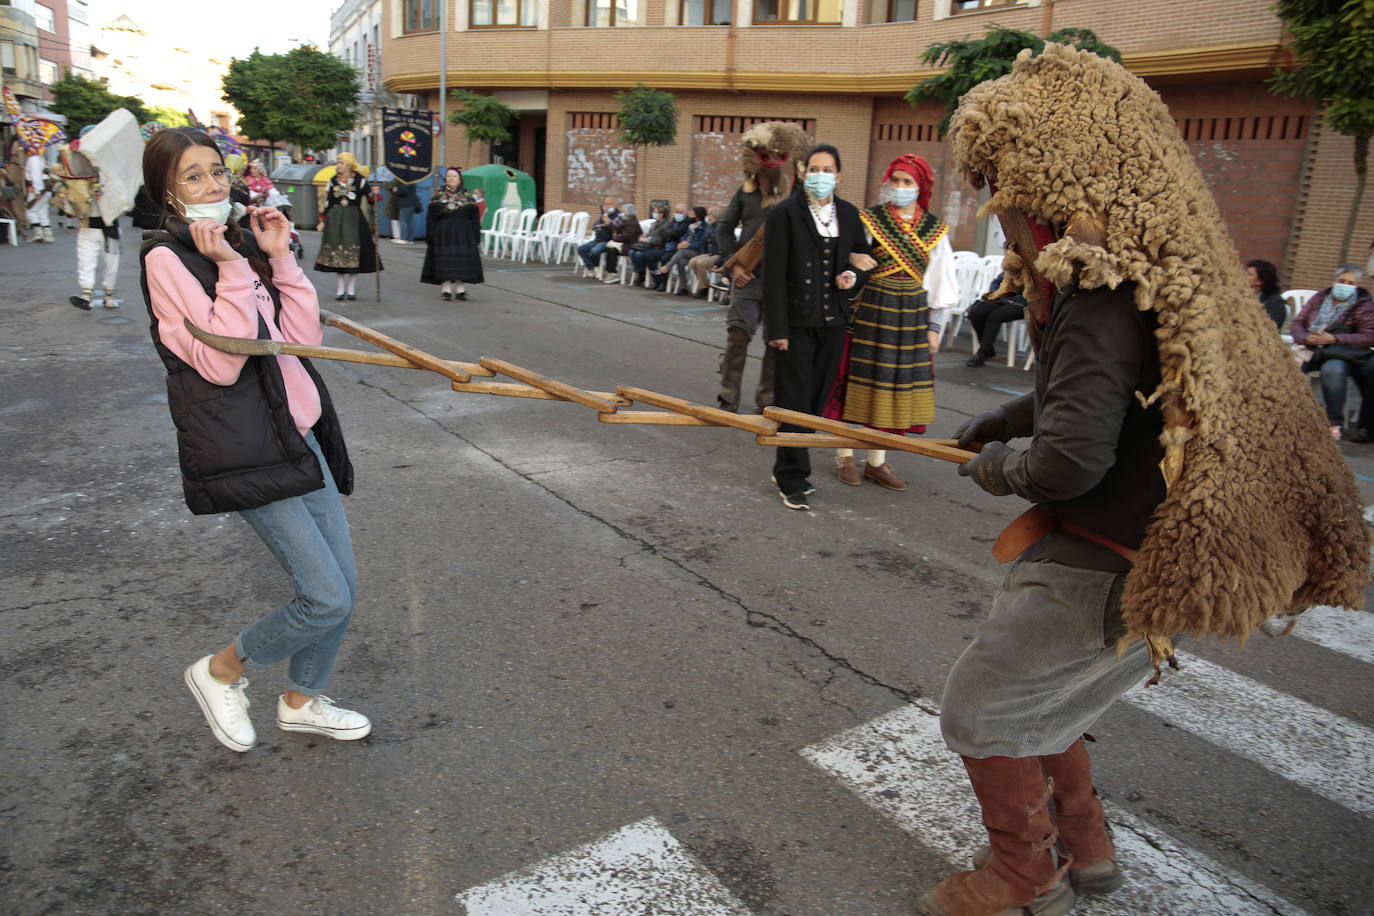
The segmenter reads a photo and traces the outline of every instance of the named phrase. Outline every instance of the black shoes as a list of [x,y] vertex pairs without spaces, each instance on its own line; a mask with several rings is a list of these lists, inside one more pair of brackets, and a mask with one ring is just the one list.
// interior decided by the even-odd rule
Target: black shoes
[[1364,444],[1374,442],[1374,434],[1363,428],[1352,428],[1345,433],[1344,440],[1355,443]]
[[453,298],[452,293],[448,291],[443,291],[441,294],[441,299],[445,301],[449,301]]
[[338,294],[334,297],[335,301],[344,301],[346,295],[342,294]]
[[351,301],[356,300],[357,296],[353,293],[348,293],[346,298]]
[[707,299],[709,292],[709,288],[703,287],[695,292],[693,296],[698,299]]
[[464,301],[468,299],[466,292],[458,292],[454,294],[455,299]]
[[69,303],[76,308],[90,311],[92,307],[90,299],[78,296],[69,296]]
[[985,355],[981,353],[975,353],[970,359],[966,361],[965,365],[970,368],[979,368],[984,366],[986,359]]

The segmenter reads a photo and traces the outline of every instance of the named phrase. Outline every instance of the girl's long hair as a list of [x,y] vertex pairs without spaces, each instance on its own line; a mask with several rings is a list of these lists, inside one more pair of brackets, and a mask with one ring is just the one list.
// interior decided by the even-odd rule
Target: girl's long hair
[[[182,154],[193,146],[203,146],[215,151],[223,165],[223,157],[213,140],[201,130],[189,127],[178,127],[157,131],[146,144],[143,159],[143,176],[145,190],[148,196],[160,209],[164,225],[172,221],[185,222],[184,210],[175,193],[175,176]],[[254,271],[264,283],[270,284],[272,277],[270,263],[258,254],[250,254],[244,250],[245,235],[237,222],[231,218],[226,226],[225,239],[234,250],[244,254]]]

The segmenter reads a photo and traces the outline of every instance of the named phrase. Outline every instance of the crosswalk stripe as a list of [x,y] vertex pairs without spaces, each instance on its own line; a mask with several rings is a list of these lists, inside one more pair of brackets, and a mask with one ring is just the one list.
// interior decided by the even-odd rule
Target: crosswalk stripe
[[1122,697],[1126,702],[1157,715],[1207,741],[1254,762],[1349,809],[1368,816],[1374,813],[1374,732],[1351,720],[1199,658],[1180,656],[1181,671],[1167,672],[1160,686],[1135,688]]
[[1291,635],[1311,642],[1366,663],[1374,664],[1374,614],[1329,606],[1316,606],[1306,611],[1298,617],[1296,626]]
[[619,829],[605,837],[458,894],[457,901],[465,906],[468,916],[630,916],[651,913],[661,916],[748,916],[750,911],[739,901],[653,817]]
[[[978,807],[959,759],[944,746],[936,716],[907,705],[800,751],[805,758],[845,783],[859,798],[944,855],[957,867],[968,868],[971,854],[986,841]],[[1197,852],[1180,847],[1164,834],[1109,806],[1108,815],[1114,826],[1114,838],[1130,880],[1111,897],[1083,898],[1074,912],[1089,914],[1189,913],[1193,916],[1299,916],[1302,911],[1276,895]]]

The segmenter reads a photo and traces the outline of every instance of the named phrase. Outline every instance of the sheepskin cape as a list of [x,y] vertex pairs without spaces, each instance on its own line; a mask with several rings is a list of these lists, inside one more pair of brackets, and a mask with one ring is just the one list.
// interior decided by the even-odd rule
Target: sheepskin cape
[[1061,288],[1074,280],[1087,289],[1135,281],[1137,307],[1156,311],[1163,382],[1156,391],[1137,394],[1163,409],[1165,458],[1160,468],[1168,488],[1124,586],[1122,609],[1128,632],[1121,647],[1145,637],[1155,664],[1173,657],[1169,638],[1180,633],[1245,638],[1271,614],[1300,612],[1316,604],[1360,608],[1369,573],[1369,542],[1355,483],[1303,375],[1251,291],[1216,203],[1165,105],[1154,91],[1120,65],[1087,52],[1051,44],[1038,57],[1022,51],[1011,74],[976,86],[964,96],[952,123],[953,152],[961,174],[977,186],[990,179],[996,190],[979,215],[1015,208],[1068,230],[1030,265],[1010,252],[1005,263],[1011,287],[1027,287],[1033,269]]

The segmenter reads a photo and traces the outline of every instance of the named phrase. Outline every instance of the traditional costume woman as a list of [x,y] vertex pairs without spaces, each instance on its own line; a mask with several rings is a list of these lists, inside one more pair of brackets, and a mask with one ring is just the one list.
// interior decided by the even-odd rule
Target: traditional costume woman
[[364,206],[369,197],[370,183],[357,172],[358,163],[350,153],[341,153],[338,160],[339,171],[330,179],[326,188],[322,243],[315,265],[315,270],[340,273],[335,300],[356,299],[356,274],[373,273],[383,269],[377,254]]

